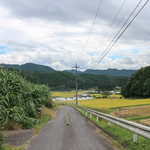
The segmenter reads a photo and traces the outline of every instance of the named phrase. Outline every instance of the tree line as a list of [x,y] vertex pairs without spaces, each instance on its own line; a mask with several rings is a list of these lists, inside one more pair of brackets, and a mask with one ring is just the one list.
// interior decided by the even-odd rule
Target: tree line
[[[74,74],[67,72],[62,72],[58,71],[52,72],[34,71],[24,70],[22,70],[21,69],[20,74],[31,82],[38,84],[44,84],[48,86],[49,86],[52,91],[59,90],[63,91],[66,90],[71,90],[75,89],[75,81],[76,76]],[[90,89],[92,88],[100,90],[112,90],[115,86],[119,86],[121,87],[126,83],[129,78],[127,77],[115,77],[103,75],[96,75],[84,73],[79,75],[78,76],[78,81],[79,89]]]
[[150,97],[150,66],[146,66],[148,67],[143,67],[134,73],[127,82],[122,88],[122,91],[121,92],[124,97]]

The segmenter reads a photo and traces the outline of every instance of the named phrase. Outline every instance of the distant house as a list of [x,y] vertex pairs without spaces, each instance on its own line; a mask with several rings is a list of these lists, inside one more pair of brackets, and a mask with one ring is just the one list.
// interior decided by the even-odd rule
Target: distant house
[[90,91],[85,93],[92,94],[97,94],[99,92],[97,91]]
[[[90,95],[85,93],[81,93],[81,94],[77,96],[77,97],[81,97],[79,98],[84,97],[92,97]],[[75,96],[76,97],[76,94]]]
[[116,93],[113,91],[109,91],[109,93],[113,95],[114,94]]
[[121,87],[117,86],[116,85],[114,89],[121,90]]
[[112,95],[116,94],[120,94],[120,92],[118,90],[117,92],[113,91],[109,91],[110,94]]
[[92,97],[90,95],[85,93],[81,93],[80,96],[83,97]]

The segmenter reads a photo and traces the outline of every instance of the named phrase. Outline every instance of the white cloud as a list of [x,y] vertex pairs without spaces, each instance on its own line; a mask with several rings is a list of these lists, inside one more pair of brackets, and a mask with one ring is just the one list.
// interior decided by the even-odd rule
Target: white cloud
[[[118,2],[110,1],[104,2],[101,14],[99,14],[89,40],[85,49],[83,49],[89,31],[97,8],[98,0],[96,0],[95,4],[91,1],[83,1],[76,5],[76,0],[71,1],[67,0],[63,0],[64,4],[60,4],[54,1],[50,1],[51,5],[49,9],[49,1],[46,0],[37,2],[33,0],[31,1],[27,0],[19,1],[15,0],[14,2],[7,0],[2,0],[0,4],[0,46],[4,46],[9,47],[10,50],[5,54],[0,54],[0,63],[19,64],[30,62],[47,65],[56,69],[70,69],[77,62],[81,68],[86,68],[88,69],[92,67],[110,42],[119,28],[116,24],[114,25],[106,39],[102,40],[115,14],[119,8],[122,1],[116,1]],[[149,19],[150,15],[145,11],[149,10],[150,6],[147,6],[127,31],[108,54],[104,60],[104,63],[100,64],[97,68],[102,69],[112,68],[127,69],[132,68],[137,69],[143,66],[150,65],[149,60],[150,52],[149,48],[150,42],[149,31],[150,33]],[[119,18],[126,12],[128,7],[131,3],[128,2],[125,6],[123,11],[120,15]],[[113,60],[111,57],[115,55],[118,56],[122,55],[122,58],[117,58]],[[133,53],[132,49],[136,49],[140,51],[137,54]],[[108,9],[103,9],[107,6],[108,4]],[[90,55],[90,53],[95,53],[94,55]]]

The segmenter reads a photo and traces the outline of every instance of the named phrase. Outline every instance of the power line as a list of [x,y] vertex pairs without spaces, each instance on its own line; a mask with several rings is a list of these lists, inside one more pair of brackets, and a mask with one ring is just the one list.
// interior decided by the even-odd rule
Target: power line
[[[104,58],[111,49],[123,34],[134,20],[141,11],[149,1],[150,0],[147,0],[135,15],[124,29],[123,28],[134,13],[139,6],[142,1],[143,0],[141,0],[135,8],[130,15],[121,28],[112,41],[103,53],[103,55],[101,55],[101,56],[96,63],[97,64],[93,66],[92,69],[96,67]],[[122,28],[123,30],[121,33]],[[120,32],[120,36],[119,34]],[[116,41],[115,39],[116,37]]]
[[[136,10],[139,6],[142,1],[143,0],[140,0],[134,9],[128,17],[124,23],[121,27],[120,29],[114,37],[113,39],[107,47],[103,52],[97,61],[96,61],[95,65],[100,61],[98,60],[102,58],[100,57],[104,57],[103,56],[112,44],[121,31],[129,20],[132,16]],[[94,68],[93,66],[92,68]]]
[[116,20],[124,5],[126,1],[127,0],[124,0],[122,4],[114,18],[112,22],[108,28],[108,29],[104,35],[103,39],[101,40],[98,46],[99,47],[101,43],[106,37],[109,31],[113,25]]
[[84,50],[86,46],[90,36],[92,32],[93,28],[95,24],[96,19],[101,6],[102,0],[100,0],[100,2],[98,6],[98,8],[93,21],[91,28],[89,32],[85,43],[83,47],[83,51]]

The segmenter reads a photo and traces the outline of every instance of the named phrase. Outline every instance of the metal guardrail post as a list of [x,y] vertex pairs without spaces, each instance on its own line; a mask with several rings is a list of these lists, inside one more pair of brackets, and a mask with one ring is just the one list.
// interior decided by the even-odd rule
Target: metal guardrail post
[[96,121],[97,119],[97,123],[99,121],[99,117],[97,115],[96,119],[97,117]]
[[135,133],[133,133],[133,141],[134,143],[137,142],[137,134]]
[[92,114],[93,115],[97,117],[97,119],[96,117],[97,122],[101,120],[102,119],[106,120],[108,121],[108,125],[109,127],[111,123],[112,123],[119,126],[132,132],[133,134],[133,142],[137,142],[137,135],[139,135],[146,138],[150,140],[150,127],[149,127],[139,124],[129,121],[119,118],[103,113],[87,108],[79,106],[74,106],[77,108],[81,110],[85,109],[84,110],[85,113],[86,111],[86,117],[88,112],[90,114],[90,118]]
[[90,118],[92,118],[92,114],[90,112]]

